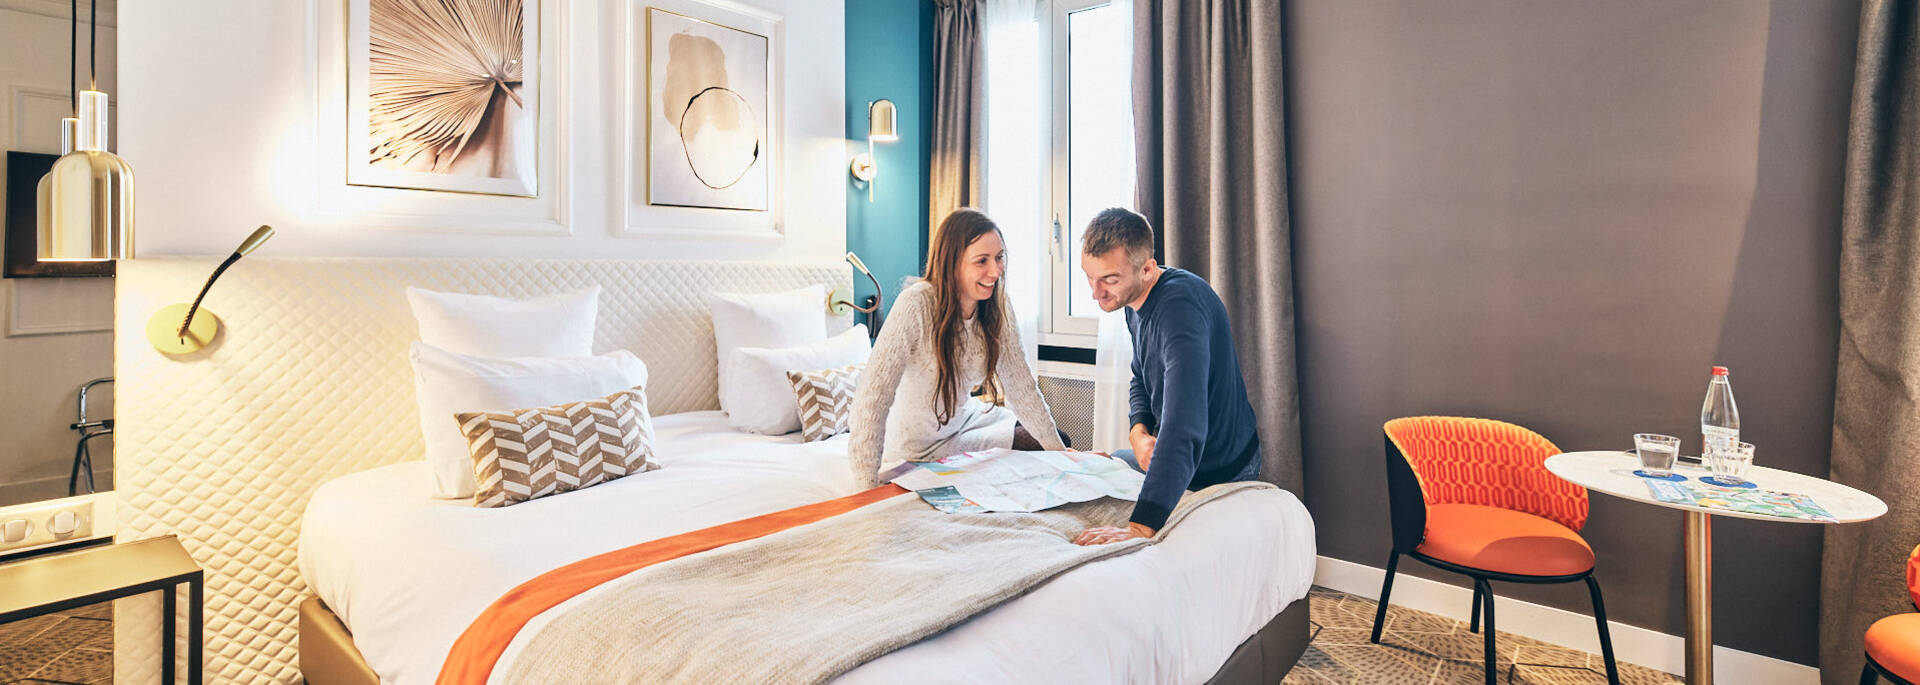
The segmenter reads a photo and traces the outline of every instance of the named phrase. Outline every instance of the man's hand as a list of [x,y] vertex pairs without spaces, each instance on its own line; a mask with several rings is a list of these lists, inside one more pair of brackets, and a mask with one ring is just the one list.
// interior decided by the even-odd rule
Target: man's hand
[[1151,538],[1156,530],[1138,523],[1130,523],[1125,527],[1099,527],[1089,528],[1074,540],[1075,544],[1083,546],[1105,544],[1122,541],[1134,538]]
[[1157,444],[1157,438],[1149,433],[1144,424],[1133,424],[1129,434],[1129,440],[1137,463],[1143,472],[1147,470]]

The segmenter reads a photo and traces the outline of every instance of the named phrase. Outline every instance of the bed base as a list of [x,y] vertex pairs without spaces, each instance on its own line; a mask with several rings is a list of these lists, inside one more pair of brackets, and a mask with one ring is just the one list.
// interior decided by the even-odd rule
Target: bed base
[[[1270,685],[1280,682],[1305,651],[1310,637],[1308,598],[1302,598],[1289,605],[1252,636],[1238,646],[1216,674],[1207,681],[1207,685]],[[305,682],[311,685],[379,685],[379,679],[356,648],[344,623],[317,597],[310,597],[301,603],[298,641],[300,666]]]
[[1309,598],[1304,597],[1291,603],[1252,636],[1238,646],[1216,674],[1207,681],[1207,685],[1274,685],[1279,684],[1304,653],[1309,643],[1312,633],[1309,621]]
[[310,685],[379,685],[379,678],[354,645],[350,633],[342,621],[317,597],[309,597],[299,606],[298,663],[305,681]]

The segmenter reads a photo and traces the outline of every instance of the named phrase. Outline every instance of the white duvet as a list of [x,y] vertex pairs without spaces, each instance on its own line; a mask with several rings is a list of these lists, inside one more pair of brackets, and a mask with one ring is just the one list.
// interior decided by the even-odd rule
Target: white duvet
[[[857,492],[846,461],[844,437],[817,443],[734,432],[720,412],[697,412],[655,418],[660,470],[567,494],[497,509],[476,509],[461,502],[431,499],[426,462],[407,462],[349,475],[321,485],[309,503],[300,538],[300,570],[313,591],[346,623],[359,650],[386,684],[432,684],[453,642],[492,601],[523,581],[568,563],[633,544]],[[1313,524],[1302,503],[1285,491],[1261,491],[1228,497],[1200,508],[1158,546],[1077,568],[1026,595],[930,638],[866,664],[840,677],[842,683],[952,682],[1023,682],[1200,683],[1213,675],[1237,645],[1310,588],[1315,560]],[[508,660],[545,621],[543,616],[530,623],[502,658]],[[594,599],[591,590],[548,613]]]

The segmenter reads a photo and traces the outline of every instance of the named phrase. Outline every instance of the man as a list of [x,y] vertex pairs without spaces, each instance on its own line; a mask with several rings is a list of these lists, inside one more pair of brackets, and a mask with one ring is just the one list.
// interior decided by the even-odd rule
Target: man
[[1131,461],[1147,475],[1128,527],[1092,527],[1076,538],[1077,545],[1102,544],[1138,537],[1151,537],[1164,523],[1184,492],[1220,483],[1256,479],[1261,463],[1253,410],[1248,400],[1223,302],[1203,279],[1185,270],[1157,265],[1153,255],[1153,230],[1144,217],[1123,208],[1105,210],[1090,221],[1083,237],[1082,266],[1098,305],[1108,313],[1123,307],[1134,346],[1130,392],[1131,456],[1125,449],[1113,455]]

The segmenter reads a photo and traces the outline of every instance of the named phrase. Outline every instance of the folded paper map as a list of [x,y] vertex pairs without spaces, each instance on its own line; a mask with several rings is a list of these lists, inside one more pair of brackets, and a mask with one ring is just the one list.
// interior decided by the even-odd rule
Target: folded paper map
[[1807,495],[1752,488],[1730,488],[1697,481],[1674,482],[1646,479],[1653,497],[1658,501],[1787,518],[1832,522],[1837,519]]
[[1145,477],[1118,459],[1090,452],[1019,451],[996,449],[955,455],[928,462],[915,462],[891,482],[917,493],[932,506],[947,513],[996,512],[1035,512],[1070,503],[1109,497],[1130,501],[1136,500]]

